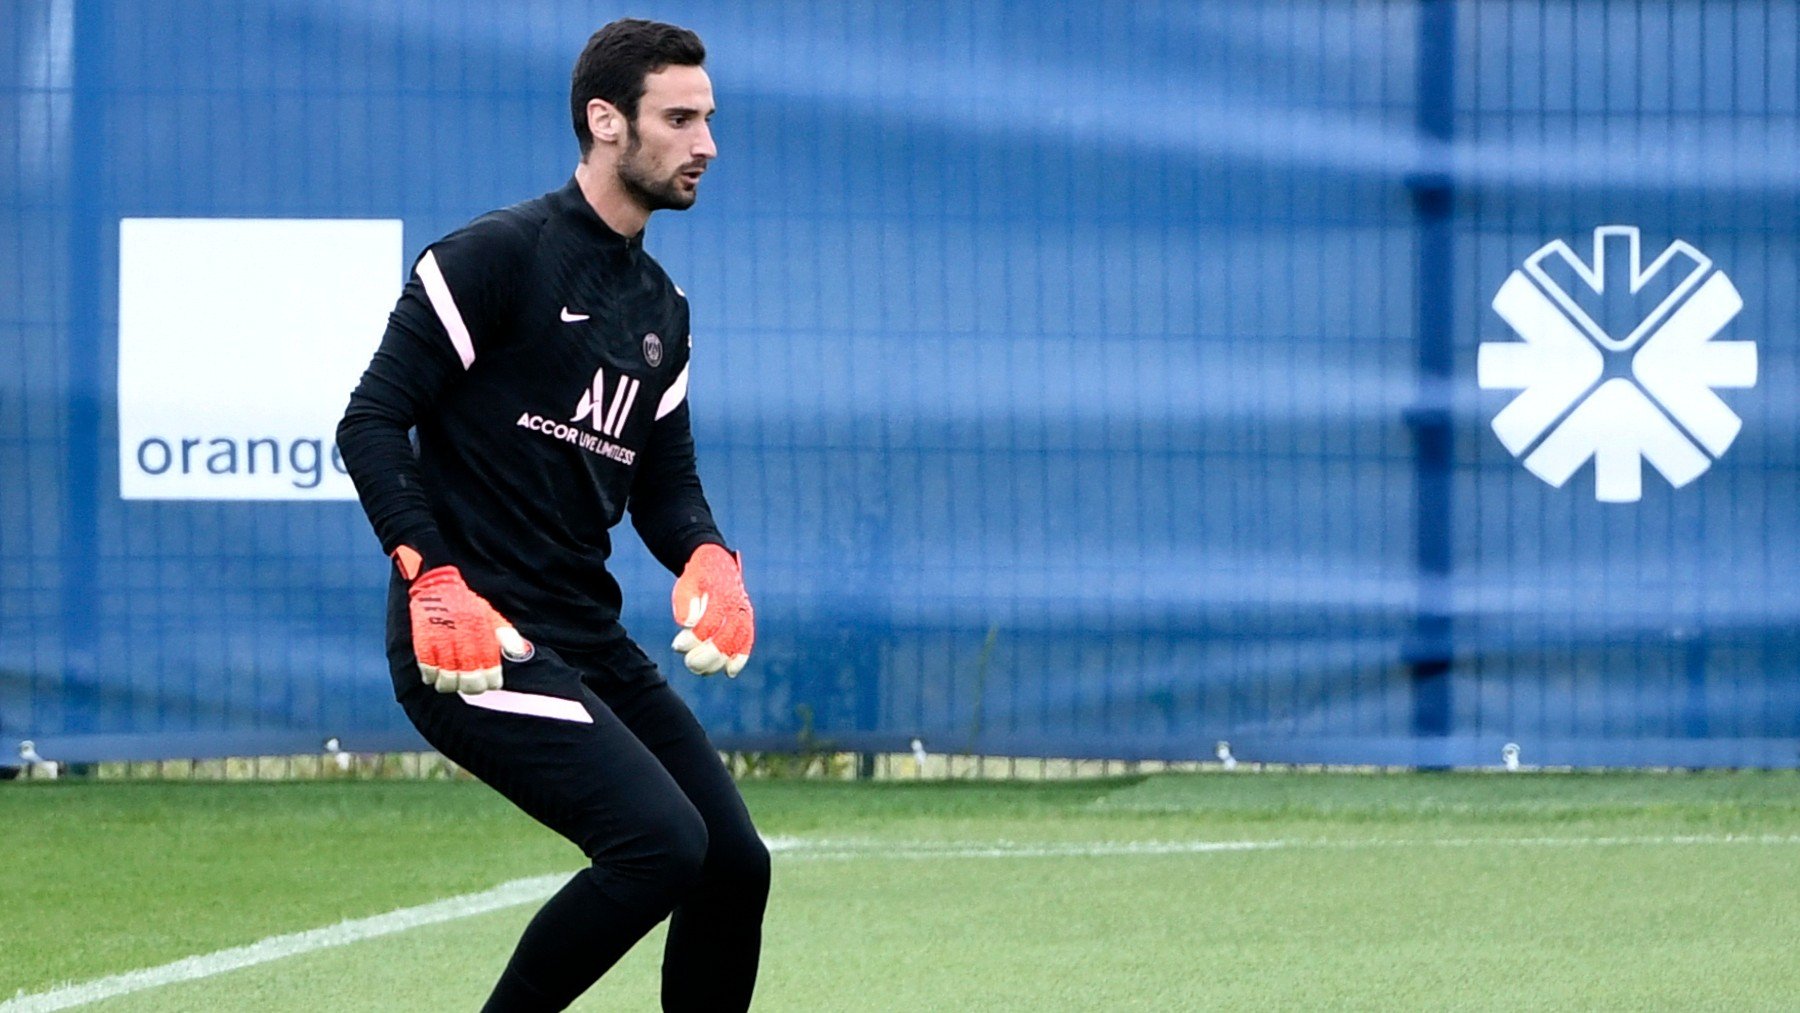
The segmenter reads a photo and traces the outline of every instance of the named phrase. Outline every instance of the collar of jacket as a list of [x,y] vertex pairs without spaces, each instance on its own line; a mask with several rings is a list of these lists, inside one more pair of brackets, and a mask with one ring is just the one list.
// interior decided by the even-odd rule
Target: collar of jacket
[[620,251],[641,249],[646,229],[629,238],[620,235],[604,222],[584,197],[575,178],[571,176],[568,182],[552,196],[559,211],[577,221],[585,233],[605,248]]

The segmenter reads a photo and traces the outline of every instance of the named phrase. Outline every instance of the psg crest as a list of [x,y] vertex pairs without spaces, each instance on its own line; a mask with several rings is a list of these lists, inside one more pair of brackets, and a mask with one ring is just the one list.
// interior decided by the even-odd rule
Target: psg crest
[[661,340],[656,333],[652,332],[646,334],[643,340],[643,353],[646,361],[652,367],[659,367],[663,359],[663,348]]

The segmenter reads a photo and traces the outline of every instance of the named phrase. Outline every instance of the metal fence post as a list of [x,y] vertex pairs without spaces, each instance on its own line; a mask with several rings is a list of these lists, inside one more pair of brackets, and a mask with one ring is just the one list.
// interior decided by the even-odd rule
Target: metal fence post
[[[1407,180],[1414,211],[1416,243],[1415,278],[1418,392],[1407,420],[1415,441],[1416,548],[1418,591],[1414,628],[1403,653],[1411,674],[1413,697],[1412,734],[1423,743],[1449,735],[1451,719],[1452,605],[1448,598],[1452,565],[1451,536],[1453,434],[1451,412],[1453,345],[1453,245],[1454,187],[1447,158],[1454,125],[1455,8],[1451,0],[1420,0],[1418,11],[1417,124],[1421,162]],[[1429,759],[1420,766],[1438,765]]]

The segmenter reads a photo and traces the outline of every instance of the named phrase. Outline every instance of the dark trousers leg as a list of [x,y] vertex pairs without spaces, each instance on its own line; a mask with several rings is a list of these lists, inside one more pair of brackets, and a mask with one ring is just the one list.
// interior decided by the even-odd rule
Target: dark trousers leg
[[661,679],[626,684],[594,685],[604,701],[660,762],[705,822],[708,844],[697,884],[673,910],[664,956],[662,1002],[666,1011],[730,1011],[747,1009],[754,989],[760,953],[762,922],[770,885],[770,857],[752,822],[741,796],[713,745],[683,700]]
[[[691,893],[701,879],[708,851],[706,823],[664,766],[614,713],[580,682],[582,675],[542,648],[534,661],[506,668],[507,690],[467,699],[397,679],[402,705],[427,741],[527,813],[579,846],[592,862],[546,903],[528,926],[485,1009],[495,1011],[561,1010],[589,987],[641,937]],[[562,717],[529,712],[549,709]]]

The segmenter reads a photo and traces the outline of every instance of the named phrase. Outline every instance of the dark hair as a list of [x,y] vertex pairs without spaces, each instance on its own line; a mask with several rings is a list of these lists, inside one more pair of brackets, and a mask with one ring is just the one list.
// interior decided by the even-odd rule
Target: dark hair
[[628,123],[636,120],[639,102],[645,91],[645,77],[672,65],[699,66],[704,63],[705,49],[695,32],[674,25],[640,19],[626,18],[613,21],[592,35],[577,60],[572,74],[571,109],[574,129],[584,158],[594,144],[585,113],[589,102],[597,98],[609,102],[623,114]]

